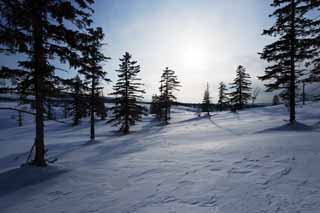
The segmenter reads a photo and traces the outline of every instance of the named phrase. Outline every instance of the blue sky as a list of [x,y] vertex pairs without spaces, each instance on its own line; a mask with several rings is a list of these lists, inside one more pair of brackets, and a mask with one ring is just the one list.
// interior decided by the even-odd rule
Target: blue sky
[[[94,7],[96,11],[95,18],[96,25],[104,28],[108,45],[103,48],[107,56],[111,56],[112,60],[104,66],[108,70],[112,79],[116,80],[114,71],[118,65],[118,59],[125,51],[129,51],[141,66],[141,75],[147,91],[146,99],[149,99],[152,94],[157,93],[158,83],[163,69],[167,66],[175,70],[182,84],[182,88],[178,95],[180,101],[189,102],[201,102],[204,89],[208,81],[210,85],[213,101],[217,101],[217,88],[220,81],[230,83],[234,77],[236,67],[240,64],[244,65],[253,78],[255,86],[262,87],[262,83],[256,80],[256,76],[263,74],[265,62],[259,59],[258,53],[271,39],[261,36],[263,29],[272,25],[272,21],[268,16],[272,11],[269,0],[105,0],[96,2]],[[262,95],[260,101],[271,99],[267,96]],[[107,85],[106,93],[110,92],[111,85]]]
[[[253,79],[254,85],[262,88],[262,83],[256,80],[256,76],[263,74],[266,63],[260,59],[258,54],[266,44],[270,43],[271,38],[261,36],[262,30],[272,25],[272,21],[268,16],[272,11],[270,4],[271,0],[97,0],[95,4],[94,25],[103,27],[108,45],[103,48],[104,53],[113,59],[103,65],[113,82],[105,86],[105,95],[111,92],[112,84],[117,80],[115,71],[118,67],[119,59],[127,50],[141,66],[141,76],[147,92],[145,100],[150,100],[151,95],[157,93],[162,70],[167,66],[175,70],[183,86],[178,94],[179,100],[185,102],[201,102],[206,83],[209,83],[213,101],[217,102],[217,88],[220,81],[224,81],[226,84],[231,83],[235,75],[235,69],[240,64],[246,67]],[[0,65],[12,65],[17,57],[0,57]],[[271,99],[268,95],[262,95],[259,101],[265,101]]]

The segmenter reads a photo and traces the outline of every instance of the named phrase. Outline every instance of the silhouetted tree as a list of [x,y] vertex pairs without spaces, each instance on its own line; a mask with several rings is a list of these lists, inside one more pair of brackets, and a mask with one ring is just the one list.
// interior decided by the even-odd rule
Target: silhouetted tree
[[160,95],[161,103],[161,107],[163,111],[162,119],[164,120],[166,124],[167,124],[170,119],[170,111],[172,103],[177,100],[176,96],[174,94],[175,91],[179,91],[178,87],[180,87],[180,83],[177,79],[177,76],[175,75],[175,71],[171,70],[167,67],[166,67],[161,77],[160,83],[161,85],[159,89],[160,89],[161,97]]
[[88,92],[88,88],[84,81],[80,79],[81,78],[77,75],[76,77],[64,81],[67,88],[72,98],[71,106],[66,106],[65,113],[71,114],[73,117],[73,121],[72,126],[76,126],[80,124],[81,118],[85,117],[88,106],[89,106],[86,94]]
[[280,100],[278,95],[275,95],[273,96],[272,105],[279,105],[280,104]]
[[258,77],[264,81],[269,81],[265,85],[267,88],[267,93],[275,90],[284,90],[283,94],[288,97],[290,114],[290,123],[294,123],[296,119],[295,116],[296,112],[295,108],[296,102],[296,83],[302,75],[302,69],[298,67],[308,59],[310,59],[313,55],[310,49],[310,27],[312,22],[306,15],[311,8],[309,5],[310,0],[274,0],[271,6],[275,8],[274,12],[269,16],[275,18],[275,24],[271,27],[263,32],[263,34],[277,38],[276,41],[266,46],[261,54],[261,58],[272,64],[265,69],[265,75]]
[[96,99],[96,112],[97,116],[101,118],[101,120],[106,120],[107,114],[107,110],[105,106],[104,97],[102,92],[101,91],[98,95],[98,97]]
[[127,51],[120,60],[119,70],[115,70],[118,72],[118,78],[117,82],[113,87],[114,92],[111,94],[115,96],[115,105],[112,109],[113,113],[111,118],[107,123],[113,123],[114,127],[120,125],[120,130],[125,134],[129,133],[131,125],[134,125],[136,121],[141,121],[143,113],[145,115],[145,110],[143,106],[138,103],[143,97],[141,96],[146,92],[140,87],[144,84],[140,83],[141,79],[137,77],[137,76],[140,71],[140,65],[137,64],[137,61],[133,61],[131,56]]
[[211,108],[211,104],[212,106],[211,100],[209,88],[209,84],[207,82],[207,85],[206,90],[205,90],[203,99],[202,104],[202,112],[206,112],[208,116],[209,114],[210,116]]
[[305,82],[315,82],[313,81],[319,82],[320,80],[320,41],[319,43],[320,37],[320,18],[319,14],[320,10],[320,1],[314,0],[304,0],[307,1],[307,6],[304,8],[308,10],[307,16],[311,20],[310,28],[308,28],[308,35],[310,40],[309,44],[311,48],[312,54],[313,55],[311,61],[306,65],[310,67],[311,73],[310,78]]
[[75,44],[79,37],[82,33],[77,30],[86,28],[91,22],[90,18],[92,11],[90,7],[94,0],[76,0],[72,1],[50,0],[2,0],[0,3],[0,45],[2,45],[1,51],[10,54],[19,54],[26,55],[27,59],[18,63],[20,69],[12,69],[3,67],[1,72],[4,72],[16,75],[21,79],[18,86],[20,86],[24,92],[29,92],[33,94],[35,98],[36,118],[35,155],[32,163],[37,166],[45,166],[44,125],[44,102],[47,95],[46,91],[48,87],[55,88],[52,84],[57,76],[54,74],[55,67],[48,63],[50,59],[56,58],[63,62],[68,62],[72,66],[77,66],[77,54],[74,50]]
[[153,94],[152,99],[150,106],[150,114],[155,114],[159,119],[161,115],[161,111],[160,98],[158,95],[154,95]]
[[93,141],[95,138],[95,121],[96,105],[97,99],[101,90],[104,88],[99,85],[101,85],[101,81],[105,81],[109,82],[110,81],[106,76],[107,73],[103,70],[102,62],[106,61],[111,58],[105,56],[101,51],[102,43],[104,36],[104,32],[103,34],[102,28],[98,27],[99,28],[94,28],[88,29],[88,34],[81,39],[80,49],[82,56],[80,59],[81,64],[79,72],[84,75],[87,82],[89,86],[90,96],[89,107],[90,105],[90,139]]
[[219,90],[218,107],[221,112],[227,105],[229,101],[228,95],[227,92],[227,86],[222,82],[220,82],[218,90]]
[[250,94],[251,89],[250,84],[251,86],[250,76],[247,72],[246,74],[246,69],[241,65],[239,65],[236,71],[236,77],[231,85],[231,89],[234,89],[234,91],[230,93],[230,102],[234,105],[236,109],[242,109],[244,105],[248,103],[248,102],[251,98],[251,92]]

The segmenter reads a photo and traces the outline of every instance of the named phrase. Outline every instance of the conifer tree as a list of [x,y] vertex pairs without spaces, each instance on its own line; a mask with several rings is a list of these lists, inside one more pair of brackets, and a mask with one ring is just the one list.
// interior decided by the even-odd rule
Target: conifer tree
[[227,105],[229,101],[227,91],[227,86],[222,82],[220,82],[218,90],[219,90],[218,107],[221,112]]
[[[309,81],[314,81],[319,82],[320,80],[320,41],[319,43],[320,37],[320,16],[318,15],[320,11],[320,1],[314,0],[309,0],[308,3],[308,7],[309,13],[307,14],[310,18],[312,21],[310,25],[311,26],[309,30],[310,30],[309,35],[311,34],[310,38],[311,36],[311,42],[308,44],[310,45],[313,56],[310,62],[306,64],[310,67],[311,67],[311,73]],[[310,13],[314,13],[311,16]]]
[[155,114],[159,119],[161,115],[160,115],[161,113],[160,98],[158,95],[154,95],[153,94],[152,99],[150,106],[150,114]]
[[44,133],[44,103],[46,96],[46,87],[52,84],[54,78],[56,78],[54,65],[50,64],[50,59],[56,58],[62,62],[68,62],[72,66],[76,65],[77,53],[74,51],[75,43],[82,32],[78,29],[82,29],[91,24],[90,18],[92,11],[90,7],[94,0],[76,0],[72,1],[50,0],[2,0],[0,3],[0,44],[3,48],[0,51],[10,54],[19,54],[26,55],[27,59],[18,63],[20,69],[12,69],[5,67],[2,68],[2,72],[20,75],[23,80],[20,85],[24,92],[28,90],[35,96],[36,121],[35,156],[32,163],[37,166],[46,166],[45,156]]
[[98,95],[98,97],[96,99],[96,115],[102,120],[106,120],[107,114],[104,99],[103,94],[101,91]]
[[206,112],[209,117],[211,110],[211,100],[209,88],[209,84],[207,82],[207,85],[206,90],[205,90],[203,99],[202,104],[202,112]]
[[162,121],[164,117],[165,111],[165,100],[163,87],[163,83],[160,82],[159,93],[160,91],[159,100],[159,109],[158,114],[159,112],[158,117],[161,122]]
[[279,105],[280,104],[280,100],[278,95],[275,95],[273,96],[272,105]]
[[79,72],[84,75],[86,80],[89,85],[90,97],[90,139],[93,141],[95,138],[95,118],[97,98],[99,97],[99,94],[103,88],[101,85],[102,81],[111,81],[106,76],[107,72],[103,71],[102,63],[106,61],[111,58],[105,56],[101,51],[101,47],[103,46],[104,32],[103,34],[102,28],[98,27],[99,28],[92,28],[88,29],[88,34],[81,39],[80,49],[82,56],[80,60],[81,66]]
[[275,18],[275,24],[268,29],[263,31],[263,35],[271,36],[277,38],[276,41],[266,46],[261,54],[261,58],[272,64],[265,69],[265,75],[258,77],[263,81],[269,81],[265,85],[267,88],[266,92],[271,92],[275,90],[283,90],[286,95],[289,99],[290,123],[293,124],[297,118],[295,116],[296,112],[295,108],[296,102],[296,91],[297,83],[303,74],[303,70],[302,67],[304,62],[313,56],[312,52],[310,49],[310,26],[312,22],[306,15],[311,9],[309,5],[310,0],[273,0],[271,6],[275,8],[274,12],[269,16]]
[[166,67],[161,77],[160,84],[161,82],[160,90],[161,96],[160,95],[161,102],[162,116],[161,116],[164,121],[165,121],[166,125],[170,119],[170,111],[172,103],[177,100],[176,96],[174,94],[175,91],[179,91],[178,87],[180,87],[180,83],[178,80],[176,74],[175,76],[175,71],[171,70],[167,67]]
[[243,108],[245,104],[247,104],[251,97],[251,92],[250,94],[251,89],[250,84],[251,86],[250,76],[247,72],[246,74],[246,69],[241,65],[239,65],[236,71],[236,77],[231,85],[231,89],[234,89],[234,91],[230,93],[230,102],[234,105],[236,109],[241,109]]
[[80,124],[81,118],[85,117],[86,111],[88,107],[88,105],[86,95],[88,88],[86,84],[80,78],[78,74],[77,76],[71,79],[65,80],[64,82],[72,98],[71,106],[67,106],[66,112],[64,113],[70,113],[73,117],[73,121],[72,126],[76,126]]
[[120,60],[119,69],[117,70],[118,74],[118,78],[117,82],[113,87],[114,92],[111,94],[115,96],[115,105],[112,109],[113,113],[111,118],[107,123],[113,123],[114,127],[120,125],[120,130],[125,134],[129,133],[131,125],[134,125],[136,121],[141,121],[143,115],[145,110],[143,106],[138,103],[143,99],[142,95],[146,92],[140,87],[144,84],[140,83],[141,79],[137,77],[140,71],[140,65],[137,64],[137,61],[132,60],[132,57],[127,51]]

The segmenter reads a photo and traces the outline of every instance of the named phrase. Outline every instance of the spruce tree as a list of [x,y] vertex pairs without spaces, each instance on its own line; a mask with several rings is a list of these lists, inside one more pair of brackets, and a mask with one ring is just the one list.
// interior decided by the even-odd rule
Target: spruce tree
[[96,98],[96,115],[102,120],[106,120],[107,114],[107,110],[105,106],[104,97],[102,92],[100,92]]
[[280,104],[280,100],[278,95],[274,95],[272,101],[272,105],[279,105]]
[[127,51],[120,60],[119,69],[117,70],[118,74],[118,78],[117,82],[113,87],[114,92],[111,94],[115,96],[115,106],[111,108],[113,112],[112,116],[108,123],[112,123],[115,127],[116,126],[120,125],[120,130],[125,134],[129,133],[131,125],[134,125],[136,121],[141,121],[143,115],[145,110],[143,106],[138,103],[143,99],[142,95],[146,92],[140,87],[144,84],[140,83],[141,79],[137,77],[140,71],[140,65],[137,64],[137,61],[132,60],[132,57]]
[[2,68],[2,72],[13,73],[17,73],[23,79],[20,84],[24,91],[28,90],[35,96],[36,122],[35,155],[32,163],[37,166],[46,166],[45,156],[44,133],[44,104],[46,96],[46,88],[51,85],[56,76],[54,72],[55,68],[49,61],[55,58],[63,62],[68,62],[72,66],[76,66],[77,56],[75,49],[75,42],[81,33],[78,29],[83,29],[91,23],[90,17],[92,12],[90,5],[94,0],[76,0],[72,1],[50,0],[2,0],[0,3],[0,43],[3,47],[0,51],[10,54],[21,54],[27,56],[26,60],[18,62],[20,69],[12,69],[5,67]]
[[102,81],[111,81],[106,76],[107,72],[103,71],[102,63],[106,61],[111,58],[105,56],[101,51],[103,44],[102,42],[104,38],[104,34],[101,27],[96,28],[92,28],[88,29],[88,34],[81,39],[80,50],[82,55],[80,60],[81,64],[79,72],[84,75],[87,82],[89,86],[90,96],[90,102],[89,100],[90,108],[90,138],[92,142],[95,138],[95,118],[97,98],[99,97],[99,94],[103,88],[101,85]]
[[227,91],[227,86],[222,82],[220,82],[218,90],[219,91],[218,106],[219,110],[222,111],[227,105],[229,101]]
[[246,69],[241,65],[239,65],[236,71],[236,77],[231,85],[230,89],[234,89],[234,91],[230,93],[230,101],[234,106],[237,109],[241,109],[243,108],[245,104],[247,104],[251,97],[251,92],[250,94],[251,89],[250,84],[251,86],[250,76],[246,71]]
[[161,116],[167,125],[168,124],[168,120],[170,120],[170,111],[172,103],[177,100],[176,95],[175,97],[174,92],[179,91],[178,87],[180,87],[180,83],[177,78],[174,71],[166,67],[161,77],[160,83],[161,85],[159,89],[161,94],[160,98],[161,100],[161,107],[162,111]]
[[65,106],[67,107],[65,113],[71,114],[73,118],[73,123],[71,125],[76,126],[80,124],[81,118],[85,117],[86,111],[88,107],[86,94],[88,90],[87,86],[84,81],[80,79],[79,75],[71,79],[65,80],[64,81],[64,82],[71,97],[72,97],[71,106]]
[[[307,65],[312,68],[311,69],[311,73],[309,81],[313,81],[320,82],[320,41],[319,43],[320,37],[320,16],[318,15],[320,11],[320,1],[314,0],[309,0],[308,8],[309,12],[307,15],[309,16],[312,21],[310,25],[310,30],[309,34],[311,34],[310,39],[311,40],[309,44],[311,48],[313,56],[311,60]],[[311,16],[310,13],[314,13]]]
[[265,68],[265,75],[258,77],[263,81],[269,81],[265,85],[267,88],[266,92],[271,92],[275,90],[282,90],[284,95],[288,97],[289,101],[290,119],[291,124],[295,122],[296,118],[295,116],[296,112],[295,108],[296,102],[296,91],[297,83],[303,74],[303,63],[312,57],[312,52],[310,49],[310,26],[312,22],[306,15],[311,9],[309,5],[310,0],[273,0],[271,6],[275,8],[274,12],[269,16],[275,18],[275,24],[268,29],[263,31],[263,35],[276,37],[276,41],[266,46],[261,54],[261,58],[272,64]]
[[160,117],[161,111],[160,100],[160,96],[156,95],[154,95],[153,94],[152,99],[150,106],[150,114],[155,114],[159,119]]
[[203,99],[202,104],[202,112],[206,112],[209,117],[211,110],[211,100],[209,88],[209,84],[207,82],[207,85],[206,90],[205,90]]

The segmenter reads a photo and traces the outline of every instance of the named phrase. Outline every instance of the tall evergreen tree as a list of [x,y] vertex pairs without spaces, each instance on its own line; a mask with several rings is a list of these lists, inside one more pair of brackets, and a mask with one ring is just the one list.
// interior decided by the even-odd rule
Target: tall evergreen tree
[[234,91],[230,93],[230,102],[235,105],[236,109],[242,109],[245,104],[247,104],[251,97],[251,92],[250,94],[251,89],[250,84],[251,86],[250,76],[246,71],[245,67],[241,65],[239,65],[236,71],[236,77],[231,85],[231,89],[234,89]]
[[143,106],[138,103],[143,97],[141,96],[146,92],[140,87],[144,84],[140,83],[141,79],[137,77],[137,76],[140,71],[140,65],[137,64],[137,61],[133,61],[131,56],[127,51],[120,60],[119,70],[117,70],[118,74],[118,78],[117,82],[113,87],[114,92],[111,94],[115,96],[115,105],[112,109],[113,113],[112,118],[108,122],[116,126],[121,125],[120,130],[125,134],[129,133],[131,125],[134,125],[136,121],[141,121],[142,116],[145,110]]
[[262,33],[262,34],[278,38],[276,41],[266,46],[261,54],[261,58],[272,64],[265,69],[265,75],[258,77],[263,81],[269,81],[265,85],[267,88],[267,93],[276,90],[284,90],[289,99],[290,123],[294,123],[296,119],[295,115],[296,113],[295,107],[296,103],[296,92],[297,82],[303,74],[303,62],[305,62],[313,56],[312,52],[310,49],[310,26],[312,22],[306,15],[310,9],[309,0],[273,0],[271,6],[275,8],[274,12],[270,16],[276,20],[274,25]]
[[218,106],[219,110],[222,111],[227,105],[229,101],[227,91],[227,86],[222,82],[220,82],[218,90],[219,91]]
[[24,91],[29,90],[35,97],[36,120],[35,157],[32,163],[37,166],[46,166],[45,156],[44,135],[44,103],[46,96],[46,87],[52,84],[52,79],[56,78],[54,67],[49,60],[55,58],[59,59],[63,62],[69,62],[70,66],[75,66],[77,55],[74,49],[75,42],[81,33],[78,29],[83,29],[91,23],[90,17],[92,10],[89,5],[93,3],[93,0],[76,0],[72,1],[50,0],[2,0],[0,3],[0,43],[3,47],[0,51],[10,54],[18,54],[27,55],[27,59],[18,63],[20,69],[2,68],[2,72],[15,73],[22,76],[23,80],[20,85]]
[[90,139],[93,141],[95,138],[95,119],[96,107],[97,99],[99,98],[99,94],[103,88],[100,83],[103,81],[109,81],[111,80],[105,77],[107,73],[103,70],[102,63],[110,58],[105,56],[101,51],[102,43],[104,36],[104,32],[103,34],[102,28],[98,27],[99,28],[92,28],[88,29],[88,34],[81,39],[80,49],[82,56],[80,60],[81,64],[81,68],[78,72],[84,75],[89,85],[90,95]]
[[311,28],[309,34],[311,34],[311,40],[310,44],[313,55],[311,62],[307,64],[311,69],[311,73],[309,81],[314,81],[319,82],[320,80],[320,28],[320,16],[318,15],[320,11],[320,1],[314,0],[309,0],[308,3],[308,7],[309,13],[307,14],[310,18],[312,20],[311,24]]
[[160,83],[161,83],[160,89],[161,97],[160,95],[161,103],[161,107],[164,112],[162,113],[162,117],[164,120],[166,124],[167,124],[170,119],[170,111],[172,103],[177,100],[176,96],[174,94],[175,91],[179,91],[178,87],[180,87],[181,86],[179,81],[178,80],[176,74],[175,76],[175,71],[171,70],[167,67],[166,67],[161,77]]
[[202,104],[202,112],[206,112],[209,117],[211,110],[211,104],[212,106],[211,100],[209,88],[209,84],[207,82],[207,85],[206,90],[205,90],[203,99]]

